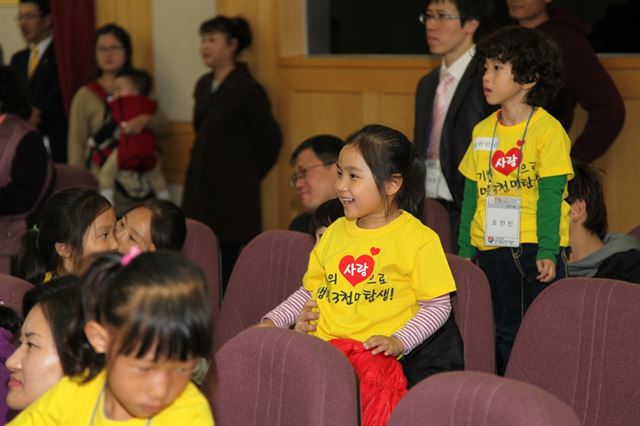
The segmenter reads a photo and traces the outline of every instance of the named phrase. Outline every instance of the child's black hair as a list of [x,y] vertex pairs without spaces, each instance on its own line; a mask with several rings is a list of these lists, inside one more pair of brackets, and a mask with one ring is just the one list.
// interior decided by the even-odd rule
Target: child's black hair
[[607,219],[607,210],[604,197],[604,193],[600,170],[590,163],[584,163],[573,159],[574,178],[568,181],[567,187],[568,191],[567,202],[571,204],[576,201],[584,201],[587,216],[583,226],[592,233],[596,235],[601,239],[604,239],[607,233],[608,226]]
[[316,231],[321,227],[328,227],[337,219],[344,216],[344,207],[338,198],[334,198],[323,203],[318,206],[312,215],[310,222],[309,229],[310,234],[315,237]]
[[133,207],[124,213],[125,215],[135,209],[140,208],[148,208],[151,212],[151,240],[157,250],[168,250],[181,251],[185,243],[187,231],[186,228],[186,218],[182,209],[172,202],[167,200],[151,199]]
[[81,310],[71,328],[68,345],[75,359],[74,374],[83,376],[87,382],[97,375],[106,365],[106,356],[95,352],[83,332],[84,326],[88,321],[96,321],[104,327],[114,331],[111,356],[126,355],[142,358],[152,350],[155,360],[164,359],[185,361],[196,357],[211,358],[211,315],[204,275],[196,265],[177,253],[165,251],[140,254],[126,265],[122,265],[122,255],[115,253],[104,253],[96,256],[88,270],[81,278],[80,296]]
[[535,29],[516,26],[510,26],[498,30],[490,35],[478,44],[475,58],[481,67],[485,67],[485,60],[490,59],[511,64],[514,81],[520,84],[536,82],[526,95],[526,102],[533,106],[544,106],[555,97],[563,84],[561,59],[558,47],[555,42],[539,30]]
[[145,96],[149,96],[151,92],[152,84],[152,79],[150,75],[146,72],[139,69],[131,68],[129,69],[124,69],[120,71],[116,74],[116,78],[128,78],[132,82],[136,89],[139,95]]
[[109,201],[97,192],[88,188],[76,187],[62,190],[52,195],[46,202],[36,222],[36,226],[25,234],[22,239],[18,255],[18,262],[17,276],[22,278],[34,284],[41,284],[46,272],[56,272],[62,264],[62,259],[58,254],[55,247],[55,243],[65,243],[71,247],[75,262],[82,258],[82,252],[84,236],[88,228],[100,214],[111,208]]
[[366,126],[349,136],[345,144],[355,146],[360,152],[373,175],[378,191],[387,203],[387,199],[384,189],[385,182],[390,180],[396,173],[402,177],[402,184],[396,196],[397,206],[415,216],[420,218],[420,208],[425,192],[425,175],[424,162],[417,156],[413,145],[403,133],[383,125],[375,124]]
[[12,336],[11,341],[13,342],[17,340],[17,336],[19,336],[22,321],[18,314],[11,308],[4,305],[0,305],[0,327],[8,331]]
[[200,27],[200,36],[217,32],[222,33],[226,35],[227,42],[229,42],[233,39],[237,39],[237,47],[235,51],[235,57],[243,50],[249,47],[252,42],[252,36],[249,24],[245,18],[239,16],[237,17],[228,17],[219,15],[202,23]]
[[23,311],[25,318],[35,305],[39,305],[49,325],[59,359],[64,373],[69,374],[73,371],[74,359],[69,355],[66,343],[67,335],[75,313],[71,307],[80,302],[77,298],[78,285],[79,281],[77,277],[72,275],[65,276],[53,279],[45,285],[36,286],[25,293],[23,300]]

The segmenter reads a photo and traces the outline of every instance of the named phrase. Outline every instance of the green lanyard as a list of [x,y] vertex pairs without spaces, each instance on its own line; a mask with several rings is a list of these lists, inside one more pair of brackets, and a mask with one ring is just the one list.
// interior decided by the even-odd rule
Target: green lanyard
[[[501,118],[501,111],[499,111],[497,115],[496,121],[494,126],[493,133],[490,146],[490,150],[488,160],[488,180],[487,195],[491,194],[492,172],[492,160],[494,144],[496,135],[497,127]],[[523,157],[523,148],[525,141],[525,139],[530,122],[535,110],[533,106],[531,111],[526,122],[521,141],[519,148],[520,154],[520,159],[517,165],[517,186],[520,190],[520,181],[519,177],[520,171],[520,167],[522,163]]]

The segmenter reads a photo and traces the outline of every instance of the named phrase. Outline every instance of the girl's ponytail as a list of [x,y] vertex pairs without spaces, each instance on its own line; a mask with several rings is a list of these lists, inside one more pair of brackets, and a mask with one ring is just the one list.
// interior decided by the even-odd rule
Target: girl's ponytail
[[98,374],[105,364],[105,355],[96,353],[86,337],[83,327],[90,321],[98,321],[102,315],[100,303],[104,300],[107,289],[112,285],[114,277],[121,268],[122,255],[115,253],[104,253],[94,258],[86,259],[91,265],[89,270],[81,279],[81,285],[77,286],[74,298],[74,308],[76,312],[69,328],[69,332],[67,336],[67,356],[73,360],[71,375],[83,375],[83,380],[88,381]]
[[411,156],[406,170],[403,174],[403,185],[398,195],[398,206],[418,218],[422,217],[421,209],[425,195],[425,166],[424,162],[417,154],[414,146],[411,143]]
[[47,263],[39,247],[38,241],[39,233],[38,229],[30,229],[22,238],[20,244],[17,261],[17,268],[16,275],[21,278],[33,284],[39,284],[43,282],[45,275],[48,270]]

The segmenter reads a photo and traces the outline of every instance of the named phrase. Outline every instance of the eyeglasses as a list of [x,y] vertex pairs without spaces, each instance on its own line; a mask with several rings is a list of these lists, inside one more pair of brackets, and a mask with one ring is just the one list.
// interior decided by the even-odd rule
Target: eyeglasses
[[298,170],[293,172],[290,178],[289,184],[292,188],[295,187],[296,182],[300,179],[305,179],[309,170],[319,167],[324,166],[328,166],[335,163],[335,161],[325,163],[321,163],[306,167],[303,167]]
[[25,14],[20,14],[16,16],[16,20],[19,21],[31,21],[42,17],[42,15],[38,14],[34,14],[29,13]]
[[421,24],[425,24],[430,21],[434,21],[438,23],[441,23],[445,21],[455,20],[464,18],[461,16],[457,16],[444,13],[438,13],[434,14],[430,13],[425,14],[420,14],[418,19]]
[[98,46],[95,50],[99,53],[104,53],[106,54],[111,53],[115,53],[120,52],[124,50],[124,47],[120,45],[115,45],[111,46]]

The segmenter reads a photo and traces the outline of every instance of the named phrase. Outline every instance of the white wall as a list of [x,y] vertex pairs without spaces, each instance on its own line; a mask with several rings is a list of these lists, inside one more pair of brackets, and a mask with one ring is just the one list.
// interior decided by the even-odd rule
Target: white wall
[[26,47],[26,43],[22,37],[16,19],[15,19],[18,13],[17,6],[17,2],[10,4],[12,2],[0,1],[0,44],[2,47],[4,59],[4,63],[8,64],[12,54]]
[[154,83],[156,95],[162,108],[172,121],[191,121],[193,102],[192,94],[197,79],[208,70],[203,64],[199,54],[200,38],[198,30],[200,25],[203,21],[212,17],[216,14],[216,0],[191,0],[187,1],[169,0],[152,0],[151,5],[153,37],[154,75]]

